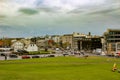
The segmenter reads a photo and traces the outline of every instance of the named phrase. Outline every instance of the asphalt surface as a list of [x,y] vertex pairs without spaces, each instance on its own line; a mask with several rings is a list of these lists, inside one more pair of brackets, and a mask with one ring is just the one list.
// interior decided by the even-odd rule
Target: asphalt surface
[[[61,56],[69,56],[82,57],[86,55],[91,56],[100,56],[102,55],[98,55],[87,53],[85,53],[85,55],[80,54],[82,55],[76,54],[66,53],[65,51],[65,53],[61,53],[53,54],[49,54],[37,55],[38,56],[40,57],[38,58],[43,58],[50,57],[50,55],[54,55],[54,57]],[[18,56],[17,58],[12,58],[8,56],[7,55],[7,60],[18,60],[22,59],[22,56]],[[5,56],[0,56],[0,60],[5,60]],[[32,59],[32,56],[36,56],[34,55],[26,55],[31,57],[29,58]]]
[[[63,54],[46,54],[42,55],[36,55],[40,57],[38,58],[45,58],[51,56],[49,55],[54,55],[54,57],[61,56],[63,56]],[[22,56],[18,56],[17,58],[12,58],[8,56],[7,57],[6,61],[7,60],[17,60],[22,59]],[[0,56],[0,60],[5,60],[5,56]],[[29,58],[32,59],[32,56],[36,56],[34,55],[26,55],[31,57]]]

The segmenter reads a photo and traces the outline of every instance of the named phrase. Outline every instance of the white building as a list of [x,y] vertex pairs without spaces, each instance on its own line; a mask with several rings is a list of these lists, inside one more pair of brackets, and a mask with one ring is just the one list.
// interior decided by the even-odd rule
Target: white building
[[11,47],[13,48],[14,52],[17,52],[17,50],[23,50],[24,48],[24,43],[23,43],[20,41],[17,41],[13,42],[13,43]]
[[35,44],[28,44],[30,45],[26,46],[25,50],[30,52],[33,51],[38,51],[38,46]]

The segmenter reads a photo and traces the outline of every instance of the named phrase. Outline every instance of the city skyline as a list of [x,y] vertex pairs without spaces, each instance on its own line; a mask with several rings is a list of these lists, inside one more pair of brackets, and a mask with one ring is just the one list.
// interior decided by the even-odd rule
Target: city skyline
[[95,1],[87,0],[63,0],[0,0],[0,37],[6,36],[7,37],[22,37],[37,36],[49,34],[51,35],[58,34],[58,35],[63,34],[68,34],[74,32],[78,32],[86,34],[89,32],[94,35],[101,35],[109,28],[120,29],[119,27],[120,25],[120,1],[118,0],[93,0]]

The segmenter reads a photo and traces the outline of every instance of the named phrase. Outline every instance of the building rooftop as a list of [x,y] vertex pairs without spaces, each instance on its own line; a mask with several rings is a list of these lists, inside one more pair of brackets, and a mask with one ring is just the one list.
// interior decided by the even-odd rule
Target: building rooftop
[[65,34],[62,36],[72,36],[72,34]]
[[120,31],[120,29],[109,29],[107,30],[108,32],[113,31]]

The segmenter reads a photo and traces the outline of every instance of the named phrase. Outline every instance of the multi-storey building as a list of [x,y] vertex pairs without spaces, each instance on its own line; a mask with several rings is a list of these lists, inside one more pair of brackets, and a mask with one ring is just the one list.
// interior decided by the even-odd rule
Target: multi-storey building
[[60,41],[60,36],[58,35],[53,35],[52,37],[51,35],[52,41],[53,39],[55,43],[59,43]]
[[90,46],[91,45],[90,47],[92,48],[89,49],[93,50],[98,48],[102,49],[102,45],[101,36],[92,36],[94,37],[90,38],[91,40],[90,44],[91,42]]
[[13,43],[11,47],[13,50],[14,48],[14,52],[17,52],[19,50],[23,50],[24,48],[24,43],[20,41],[17,41],[13,42]]
[[91,51],[98,48],[102,48],[101,39],[101,37],[99,36],[91,36],[90,32],[88,35],[79,33],[73,33],[73,47],[72,45],[73,49],[78,50],[82,50]]
[[105,45],[105,50],[106,50],[108,54],[112,54],[116,52],[117,50],[117,46],[120,45],[120,29],[109,29],[104,33]]
[[85,40],[86,36],[85,34],[73,32],[73,44],[72,48],[75,50],[82,50],[84,48],[82,47],[83,43],[82,42],[84,38]]
[[61,37],[61,38],[63,45],[63,47],[67,47],[66,48],[68,47],[71,48],[72,47],[73,39],[73,35],[71,34],[66,34]]

